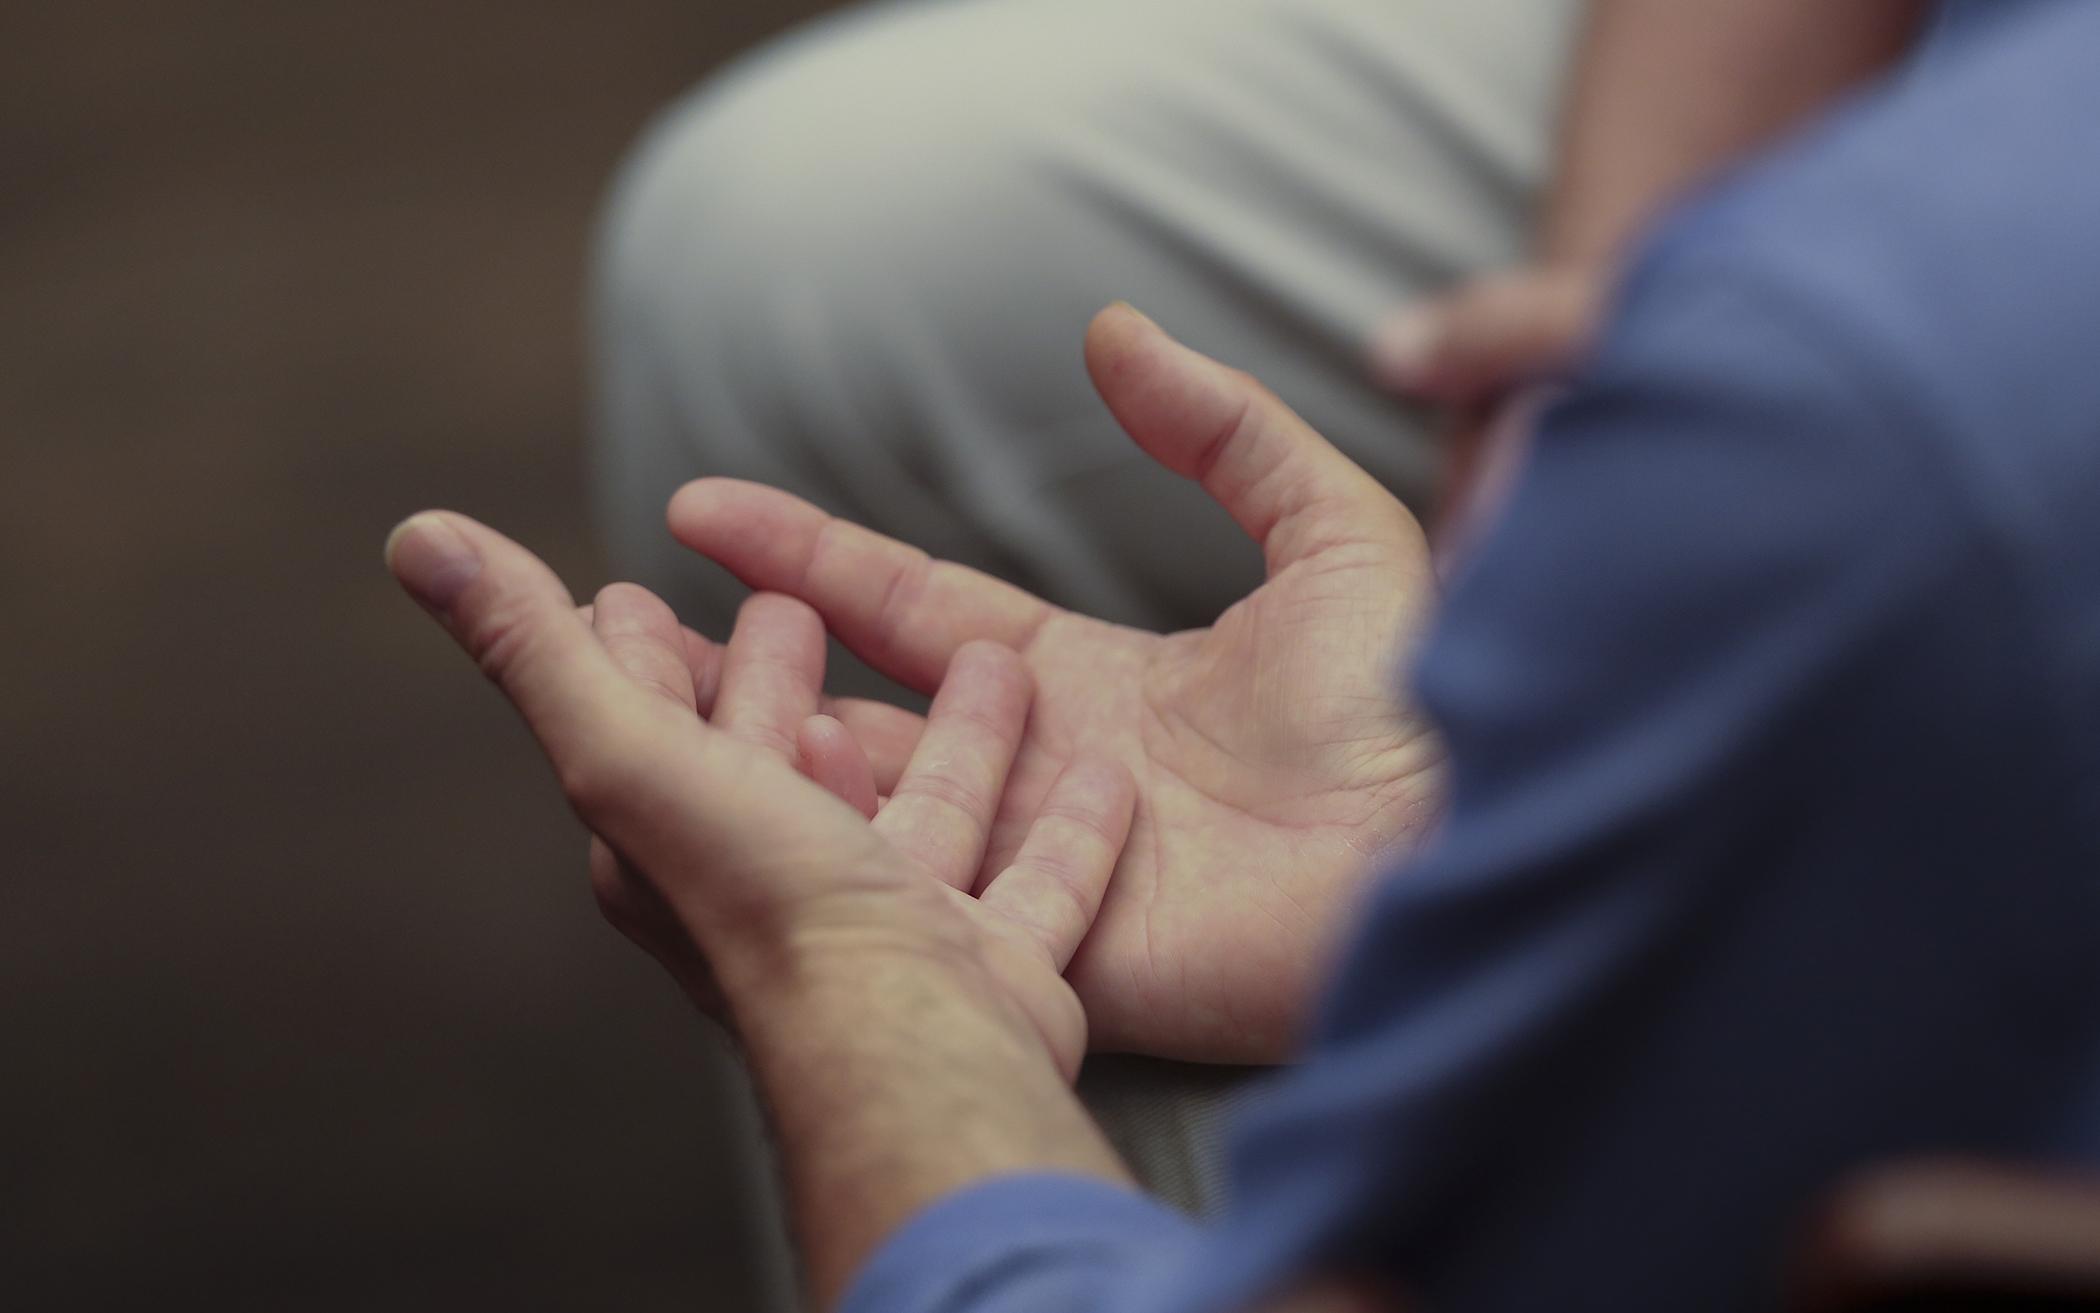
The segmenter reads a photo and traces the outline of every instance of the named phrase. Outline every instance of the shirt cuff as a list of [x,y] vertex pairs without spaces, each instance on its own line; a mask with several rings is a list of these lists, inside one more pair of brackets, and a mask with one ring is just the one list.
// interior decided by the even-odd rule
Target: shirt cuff
[[875,1252],[850,1285],[837,1313],[988,1313],[1011,1308],[1092,1307],[1106,1288],[1139,1280],[1140,1270],[1160,1267],[1200,1231],[1189,1218],[1136,1191],[1091,1178],[1049,1173],[1000,1177],[962,1189],[931,1204],[892,1234]]

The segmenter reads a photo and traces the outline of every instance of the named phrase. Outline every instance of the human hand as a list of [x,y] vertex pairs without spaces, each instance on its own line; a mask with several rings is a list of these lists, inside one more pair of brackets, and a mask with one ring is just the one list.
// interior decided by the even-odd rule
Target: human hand
[[1370,356],[1374,378],[1389,389],[1446,407],[1446,471],[1434,523],[1439,557],[1454,554],[1485,520],[1511,480],[1543,386],[1575,366],[1587,349],[1603,305],[1607,277],[1601,264],[1569,264],[1531,268],[1474,279],[1430,302],[1391,317],[1375,338]]
[[1264,549],[1268,580],[1208,629],[1160,636],[1067,613],[1003,583],[834,518],[783,491],[714,478],[681,489],[669,512],[673,533],[753,586],[804,598],[853,651],[904,685],[931,691],[969,641],[988,638],[1018,651],[1035,682],[1036,700],[994,826],[979,881],[1000,870],[1053,801],[1053,782],[1079,753],[1100,752],[1124,763],[1137,783],[1138,813],[1097,922],[1066,972],[1086,1007],[1096,1047],[1202,1061],[1275,1062],[1291,1054],[1340,930],[1381,853],[1412,841],[1437,813],[1441,755],[1430,729],[1395,699],[1395,673],[1433,598],[1422,533],[1404,507],[1250,378],[1189,351],[1126,306],[1097,317],[1087,337],[1087,364],[1107,405],[1139,445],[1171,471],[1198,480]]
[[[883,977],[897,961],[926,961],[967,982],[984,1008],[1031,1040],[1069,1078],[1085,1050],[1086,1018],[1060,973],[1088,929],[1129,824],[1133,790],[1126,770],[1101,756],[1077,758],[1050,783],[1040,817],[987,883],[978,880],[991,821],[1028,712],[1029,674],[1013,653],[982,642],[959,648],[882,812],[872,820],[797,771],[787,758],[813,725],[823,661],[822,625],[806,606],[784,597],[754,597],[718,662],[712,725],[701,720],[685,637],[664,604],[637,587],[607,589],[585,619],[550,570],[521,547],[463,516],[433,511],[407,521],[389,542],[389,567],[508,696],[539,741],[577,815],[607,846],[593,879],[606,913],[703,999],[718,985],[733,1019],[818,977],[848,989]],[[831,765],[851,767],[850,754],[819,752]]]
[[1394,315],[1380,329],[1370,350],[1373,378],[1393,391],[1456,408],[1480,408],[1530,385],[1552,379],[1581,359],[1602,311],[1607,271],[1591,263],[1527,268],[1475,278],[1434,299]]

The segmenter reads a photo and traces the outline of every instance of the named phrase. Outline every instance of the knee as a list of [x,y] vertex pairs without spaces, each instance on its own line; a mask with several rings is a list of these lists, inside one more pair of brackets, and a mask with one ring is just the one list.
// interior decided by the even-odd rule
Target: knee
[[945,85],[929,43],[863,22],[843,33],[791,40],[783,49],[763,51],[702,86],[666,111],[638,142],[616,181],[600,235],[596,277],[601,314],[633,333],[676,336],[683,350],[710,340],[795,331],[796,320],[815,316],[834,327],[966,292],[1014,252],[995,249],[1010,227],[991,213],[1011,211],[1029,185],[1023,123],[989,113],[976,88]]

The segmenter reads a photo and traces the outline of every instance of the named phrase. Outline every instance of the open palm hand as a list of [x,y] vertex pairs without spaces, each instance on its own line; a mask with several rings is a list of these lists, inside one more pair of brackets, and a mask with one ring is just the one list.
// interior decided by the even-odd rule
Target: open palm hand
[[[1341,926],[1380,853],[1412,840],[1433,817],[1440,794],[1440,752],[1430,731],[1395,700],[1395,670],[1426,611],[1434,586],[1421,531],[1402,505],[1250,378],[1186,350],[1133,310],[1117,306],[1100,315],[1088,336],[1088,366],[1105,401],[1129,434],[1162,465],[1201,484],[1265,549],[1267,581],[1205,629],[1162,636],[1092,620],[833,517],[782,491],[730,480],[704,479],[682,490],[670,509],[673,533],[753,586],[805,599],[848,646],[877,669],[921,691],[936,690],[963,644],[989,638],[1021,653],[1037,696],[999,806],[981,872],[1003,871],[1051,799],[1050,786],[1079,752],[1119,758],[1137,783],[1137,815],[1099,916],[1067,973],[1086,1009],[1094,1047],[1205,1061],[1276,1061],[1291,1052]],[[879,787],[890,788],[913,735],[901,712],[840,708],[867,747]]]
[[1085,1013],[1063,973],[1093,919],[1128,828],[1134,800],[1128,771],[1097,753],[1074,759],[1047,791],[1036,823],[989,881],[981,879],[991,827],[1026,720],[1032,681],[1015,653],[986,642],[960,648],[883,809],[871,818],[819,784],[843,759],[835,720],[817,713],[825,643],[819,618],[794,598],[757,596],[748,603],[721,659],[704,720],[679,625],[665,604],[632,584],[610,587],[581,615],[552,571],[520,545],[459,514],[428,511],[405,522],[388,543],[389,567],[507,695],[541,744],[570,803],[593,834],[590,877],[607,918],[665,965],[700,1004],[738,1023],[789,993],[843,989],[863,993],[934,970],[1026,1056],[1037,1050],[1069,1080],[1087,1049]]

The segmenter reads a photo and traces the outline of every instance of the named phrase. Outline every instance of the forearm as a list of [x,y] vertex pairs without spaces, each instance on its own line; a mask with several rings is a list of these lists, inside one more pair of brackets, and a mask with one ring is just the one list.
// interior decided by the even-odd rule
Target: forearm
[[1569,87],[1555,177],[1541,226],[1539,255],[1548,264],[1609,257],[1657,206],[1700,179],[1778,136],[1857,84],[1889,67],[1914,41],[1932,6],[1920,0],[1594,0]]
[[781,1150],[792,1218],[817,1306],[829,1307],[875,1246],[912,1215],[946,1194],[992,1176],[1049,1170],[1127,1182],[1123,1167],[1022,1020],[1001,1005],[973,962],[926,953],[887,952],[806,963],[734,1002],[738,1027]]

